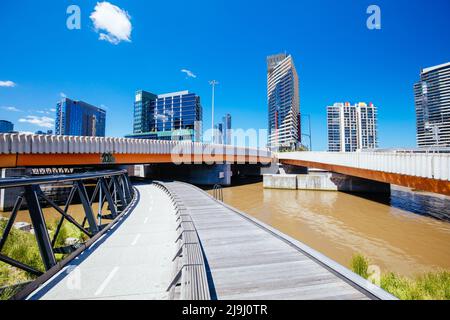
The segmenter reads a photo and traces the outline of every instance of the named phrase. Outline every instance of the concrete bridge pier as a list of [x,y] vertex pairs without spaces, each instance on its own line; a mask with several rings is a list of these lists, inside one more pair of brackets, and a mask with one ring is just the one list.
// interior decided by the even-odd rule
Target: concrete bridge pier
[[[18,195],[22,190],[21,186],[14,188],[0,189],[0,211],[9,211],[13,209],[16,200]],[[31,169],[23,168],[4,168],[0,170],[1,174],[0,178],[19,177],[24,176],[31,173]],[[25,200],[22,206],[23,208],[25,205]]]
[[334,191],[338,191],[360,193],[377,193],[390,194],[390,184],[361,178],[337,173],[322,171],[311,171],[307,174],[265,174],[263,180],[264,188],[299,190],[313,190]]

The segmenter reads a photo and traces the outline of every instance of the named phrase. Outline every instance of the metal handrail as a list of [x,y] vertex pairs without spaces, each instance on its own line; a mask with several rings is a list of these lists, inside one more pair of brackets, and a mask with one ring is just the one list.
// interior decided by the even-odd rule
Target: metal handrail
[[[77,174],[44,176],[40,177],[21,177],[0,179],[0,189],[18,187],[23,188],[23,192],[19,192],[9,219],[0,238],[0,252],[5,245],[23,201],[25,199],[45,271],[38,270],[24,263],[0,253],[0,261],[21,269],[37,276],[46,275],[56,268],[62,263],[57,263],[55,254],[59,253],[70,254],[81,253],[80,248],[87,246],[82,244],[57,248],[55,244],[63,222],[67,221],[79,229],[90,238],[87,243],[94,239],[112,224],[101,225],[102,219],[115,221],[120,216],[132,205],[136,196],[126,170],[104,170],[106,171],[89,172]],[[58,182],[72,182],[71,190],[62,209],[41,190],[40,185],[53,183]],[[56,231],[51,240],[42,209],[43,202],[48,205],[61,215]],[[77,222],[68,212],[69,207],[72,203],[75,193],[78,193],[84,212],[84,219],[82,223]],[[98,179],[93,193],[89,195],[84,183],[84,181]],[[93,205],[94,201],[99,203],[99,209],[97,215],[94,214]],[[109,214],[103,215],[104,202],[108,203]],[[88,227],[84,227],[87,222]]]
[[82,180],[97,179],[103,177],[109,177],[122,175],[127,173],[127,170],[107,170],[103,171],[91,172],[72,174],[52,175],[33,177],[26,176],[24,177],[14,177],[4,178],[0,179],[0,189],[4,188],[19,187],[30,185],[35,185],[56,183],[61,182],[70,182],[78,180]]
[[221,185],[217,184],[215,184],[213,188],[213,194],[214,198],[218,200],[223,202],[223,190]]

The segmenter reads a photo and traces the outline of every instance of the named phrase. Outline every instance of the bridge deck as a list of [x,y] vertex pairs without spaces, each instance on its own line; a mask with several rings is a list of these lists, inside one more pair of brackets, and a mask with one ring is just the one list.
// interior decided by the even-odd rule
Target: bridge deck
[[[249,217],[217,201],[209,195],[196,187],[184,183],[173,182],[164,184],[182,200],[189,211],[193,220],[205,254],[213,284],[210,283],[212,297],[220,299],[360,299],[377,298],[388,299],[394,298],[377,287],[371,292],[360,287],[368,286],[366,281],[311,249]],[[320,256],[320,262],[309,254]]]
[[[139,201],[136,207],[92,246],[84,252],[50,280],[38,291],[33,294],[29,299],[168,299],[167,286],[171,279],[172,263],[171,261],[176,249],[174,241],[176,237],[176,224],[174,210],[167,194],[152,185],[138,185]],[[72,269],[78,265],[79,269]]]

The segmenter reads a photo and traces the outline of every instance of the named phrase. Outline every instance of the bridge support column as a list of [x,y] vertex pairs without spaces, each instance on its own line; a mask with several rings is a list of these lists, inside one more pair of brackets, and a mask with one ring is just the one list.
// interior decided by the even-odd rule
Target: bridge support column
[[268,174],[264,175],[264,188],[287,189],[312,190],[335,191],[362,193],[390,193],[390,184],[361,178],[347,175],[330,172],[313,171],[308,174],[300,174],[296,175],[290,174],[275,174],[277,175]]
[[188,181],[193,184],[206,185],[212,185],[216,184],[225,185],[231,185],[231,164],[215,164],[213,165],[193,165],[189,166],[189,174]]
[[[12,210],[16,200],[18,194],[24,190],[20,187],[17,188],[0,189],[0,211],[8,211]],[[17,176],[23,176],[29,173],[30,169],[20,168],[9,168],[5,169],[0,169],[1,174],[0,178],[5,178]],[[23,203],[22,206],[26,206]]]

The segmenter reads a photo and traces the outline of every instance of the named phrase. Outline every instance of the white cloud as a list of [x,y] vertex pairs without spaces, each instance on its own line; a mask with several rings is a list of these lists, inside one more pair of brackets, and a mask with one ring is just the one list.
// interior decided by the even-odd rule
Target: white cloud
[[11,112],[21,112],[23,111],[15,107],[2,107],[0,108]]
[[17,84],[12,81],[8,80],[6,81],[0,81],[0,87],[15,87],[16,85]]
[[131,42],[131,30],[132,32],[131,18],[128,13],[124,10],[108,2],[104,1],[105,2],[97,2],[93,12],[91,13],[90,18],[93,22],[95,29],[99,34],[99,40],[105,40],[113,44],[117,44],[122,41]]
[[30,110],[28,112],[32,113],[45,114],[49,115],[57,111],[55,110],[57,109],[50,109],[46,108],[42,110],[38,110],[34,111]]
[[60,92],[60,97],[62,98],[66,98],[67,97],[65,93],[64,92]]
[[185,73],[187,77],[194,78],[198,77],[191,71],[187,69],[181,69],[181,72]]
[[20,118],[19,121],[19,122],[24,123],[29,123],[35,125],[39,127],[48,128],[53,128],[54,124],[54,120],[55,119],[44,116],[41,117],[37,116],[29,115],[24,118]]

